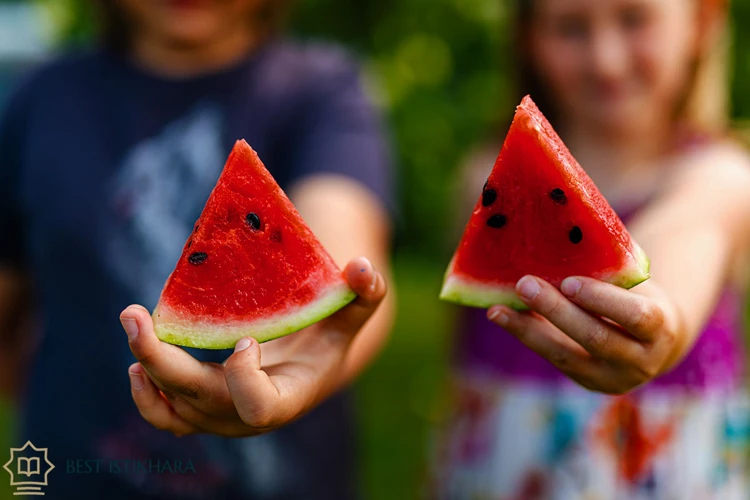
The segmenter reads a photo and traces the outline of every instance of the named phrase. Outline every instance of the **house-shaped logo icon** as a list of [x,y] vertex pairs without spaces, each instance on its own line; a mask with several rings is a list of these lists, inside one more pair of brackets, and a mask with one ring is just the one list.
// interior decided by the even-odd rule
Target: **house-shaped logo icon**
[[10,460],[2,466],[11,476],[11,486],[15,486],[17,490],[13,495],[28,495],[43,496],[42,487],[48,484],[48,473],[56,467],[49,461],[47,454],[48,448],[37,448],[29,440],[22,448],[10,448]]

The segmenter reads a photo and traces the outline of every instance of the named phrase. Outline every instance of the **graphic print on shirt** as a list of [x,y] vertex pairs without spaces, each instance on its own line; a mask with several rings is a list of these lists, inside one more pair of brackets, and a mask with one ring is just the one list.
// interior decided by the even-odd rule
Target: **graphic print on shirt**
[[201,104],[191,110],[186,116],[171,123],[158,135],[136,144],[124,157],[121,167],[110,188],[116,222],[108,242],[109,265],[116,276],[142,305],[150,309],[155,306],[164,283],[180,257],[182,248],[223,168],[225,152],[221,149],[221,113],[216,106]]
[[[108,266],[138,302],[150,309],[155,306],[164,283],[180,257],[183,246],[223,168],[227,153],[221,144],[223,116],[217,106],[199,104],[183,117],[170,123],[162,132],[135,145],[124,157],[117,175],[109,186],[114,221],[107,244]],[[124,425],[99,439],[97,450],[103,459],[147,458],[151,460],[191,460],[196,473],[188,480],[181,476],[167,474],[142,476],[122,475],[122,479],[143,490],[200,499],[210,498],[216,488],[241,487],[245,493],[277,495],[293,482],[290,474],[277,473],[284,469],[264,470],[264,478],[254,471],[248,471],[246,463],[260,452],[268,463],[290,463],[273,434],[250,439],[228,440],[209,435],[187,436],[177,440],[152,427],[141,419],[133,405],[133,419],[124,420]],[[221,361],[213,358],[222,352],[189,350],[193,356],[205,361]],[[124,344],[126,366],[132,363],[132,356]]]

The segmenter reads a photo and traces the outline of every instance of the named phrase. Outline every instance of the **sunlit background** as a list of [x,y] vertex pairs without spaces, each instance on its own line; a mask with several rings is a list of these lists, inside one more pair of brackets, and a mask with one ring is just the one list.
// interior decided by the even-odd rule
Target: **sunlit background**
[[[299,35],[342,42],[363,60],[371,94],[389,120],[398,170],[400,198],[394,262],[399,304],[398,322],[390,343],[378,361],[357,383],[362,489],[370,499],[415,498],[426,470],[431,427],[439,421],[447,406],[444,394],[449,346],[451,308],[435,306],[443,268],[452,249],[450,196],[458,164],[474,144],[502,131],[502,124],[516,104],[507,56],[507,5],[502,0],[297,0],[289,28]],[[0,106],[14,77],[65,45],[88,43],[92,35],[91,14],[83,0],[0,0]],[[731,80],[732,112],[739,133],[750,114],[750,31],[735,29],[732,34]],[[0,458],[8,450],[13,423],[12,411],[0,400]],[[736,27],[750,22],[750,1],[734,0],[731,19]],[[0,479],[0,492],[7,482]]]

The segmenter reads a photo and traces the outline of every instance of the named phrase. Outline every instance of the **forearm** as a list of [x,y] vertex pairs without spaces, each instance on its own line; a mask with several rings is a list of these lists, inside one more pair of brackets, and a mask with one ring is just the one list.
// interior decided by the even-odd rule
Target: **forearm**
[[715,166],[707,160],[704,167],[686,174],[682,182],[646,211],[630,227],[631,233],[644,249],[651,260],[652,279],[634,289],[636,293],[648,296],[660,304],[664,312],[665,329],[675,335],[675,350],[666,369],[671,367],[690,351],[712,313],[723,291],[728,285],[748,252],[748,238],[750,234],[750,209],[746,192],[750,182],[750,176],[745,169]]
[[390,265],[388,254],[389,228],[384,209],[371,193],[358,184],[342,177],[330,176],[320,176],[308,180],[292,191],[292,197],[297,208],[339,266],[343,268],[350,259],[361,256],[368,258],[385,279],[388,293],[376,312],[354,338],[345,358],[343,369],[336,371],[335,380],[332,384],[334,390],[348,384],[365,368],[381,350],[389,335],[395,311],[395,295],[391,280]]
[[354,339],[346,357],[343,370],[338,383],[339,387],[346,386],[358,377],[361,372],[366,369],[383,348],[387,341],[391,331],[395,315],[395,291],[389,273],[383,273],[385,279],[388,286],[388,293],[376,312],[357,335]]

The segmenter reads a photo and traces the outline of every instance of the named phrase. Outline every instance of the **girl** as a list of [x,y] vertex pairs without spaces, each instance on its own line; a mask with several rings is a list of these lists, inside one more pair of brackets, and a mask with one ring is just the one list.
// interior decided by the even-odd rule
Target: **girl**
[[[284,2],[272,0],[100,0],[105,42],[99,49],[55,60],[30,76],[14,95],[0,122],[0,302],[1,355],[10,360],[27,350],[29,331],[18,321],[24,288],[32,278],[40,332],[23,395],[20,446],[27,440],[47,449],[54,466],[45,492],[52,498],[115,499],[353,498],[352,435],[349,397],[342,389],[369,362],[386,338],[391,314],[388,305],[373,313],[385,294],[384,278],[366,258],[351,261],[346,274],[360,299],[328,320],[289,337],[262,345],[244,339],[233,353],[186,351],[157,341],[146,309],[130,306],[120,315],[131,349],[116,320],[126,304],[137,303],[152,308],[236,138],[247,138],[339,265],[365,254],[384,274],[387,268],[389,182],[387,153],[378,119],[364,94],[353,62],[337,48],[293,42],[275,34]],[[295,421],[279,431],[245,439]]]
[[[724,109],[714,58],[727,5],[717,0],[518,0],[518,46],[523,92],[531,94],[651,258],[653,279],[629,291],[587,278],[569,277],[558,290],[537,277],[525,276],[515,290],[532,311],[520,313],[503,307],[463,311],[457,358],[458,404],[440,453],[435,495],[442,498],[543,499],[747,499],[744,477],[746,425],[741,321],[750,237],[750,165],[744,152],[723,138]],[[469,192],[478,193],[500,145],[492,144],[492,154],[474,161]]]

